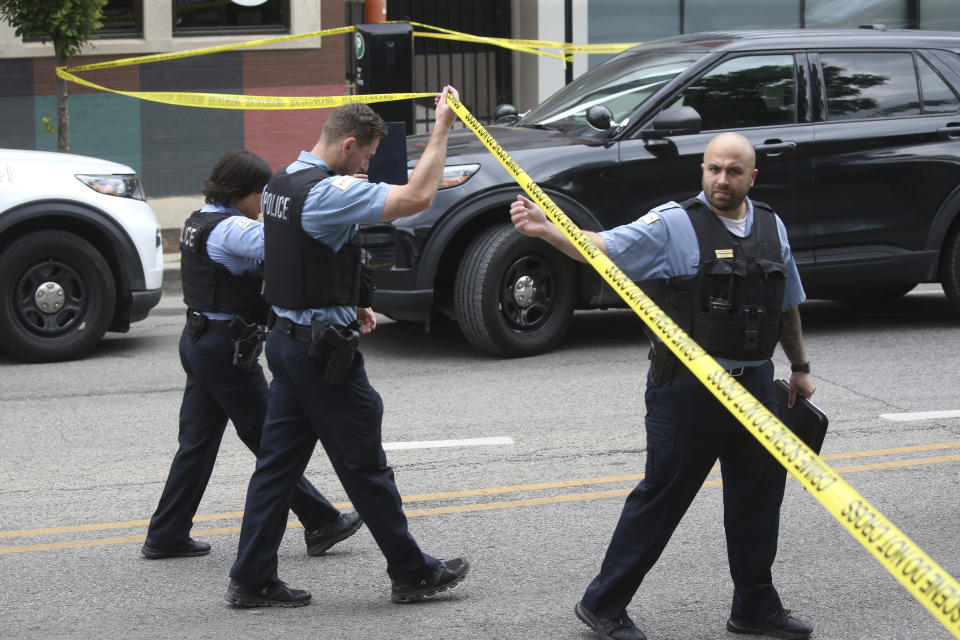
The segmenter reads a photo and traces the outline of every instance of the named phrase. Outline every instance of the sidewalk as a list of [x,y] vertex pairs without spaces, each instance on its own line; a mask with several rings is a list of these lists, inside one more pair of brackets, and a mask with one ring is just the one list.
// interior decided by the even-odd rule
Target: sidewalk
[[163,281],[162,288],[164,296],[174,296],[178,297],[182,295],[182,287],[180,273],[180,256],[179,251],[168,252],[166,241],[164,243],[164,254],[163,258],[164,262]]

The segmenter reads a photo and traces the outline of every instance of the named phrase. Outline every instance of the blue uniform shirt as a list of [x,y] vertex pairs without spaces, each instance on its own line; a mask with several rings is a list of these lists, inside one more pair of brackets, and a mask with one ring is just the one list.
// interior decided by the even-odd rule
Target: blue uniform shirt
[[[699,263],[699,245],[694,228],[683,208],[677,202],[670,202],[656,208],[638,220],[599,233],[607,248],[609,257],[628,276],[634,280],[665,278],[695,274]],[[785,289],[782,310],[786,311],[803,302],[806,298],[789,245],[785,228],[780,218],[775,216],[785,269]],[[752,228],[754,213],[752,201],[746,198],[747,210],[745,222],[744,235],[749,235]],[[744,362],[718,359],[722,366],[729,368],[741,365],[756,366],[764,361]],[[697,197],[709,206],[705,195],[702,191]]]
[[[353,238],[361,224],[374,224],[380,221],[390,185],[385,183],[373,183],[350,176],[334,176],[317,183],[310,191],[305,200],[301,217],[302,227],[308,235],[337,251],[347,242]],[[308,325],[315,321],[339,325],[347,325],[356,320],[356,308],[341,306],[294,310],[274,306],[275,313],[299,324]],[[297,160],[286,167],[288,174],[312,167],[330,168],[322,159],[303,150]]]
[[[264,228],[262,223],[248,218],[232,205],[206,204],[200,212],[230,213],[230,217],[220,222],[208,235],[206,248],[208,256],[214,261],[222,265],[233,275],[249,272],[255,273],[261,270],[264,253]],[[208,317],[214,320],[229,320],[233,315],[226,313],[202,312]]]

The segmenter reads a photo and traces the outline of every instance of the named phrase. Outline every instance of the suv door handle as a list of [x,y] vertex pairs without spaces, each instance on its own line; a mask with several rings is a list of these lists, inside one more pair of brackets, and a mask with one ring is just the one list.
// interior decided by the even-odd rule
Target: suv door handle
[[766,140],[764,144],[756,146],[755,150],[764,154],[769,157],[776,157],[788,152],[795,150],[797,146],[796,142],[792,141],[788,141],[784,142],[779,140]]
[[937,132],[939,136],[948,139],[953,139],[960,138],[960,123],[948,123],[946,126],[938,128]]

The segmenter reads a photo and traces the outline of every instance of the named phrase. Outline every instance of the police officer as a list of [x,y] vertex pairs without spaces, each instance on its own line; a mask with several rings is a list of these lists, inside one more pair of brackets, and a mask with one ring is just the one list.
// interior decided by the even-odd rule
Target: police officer
[[[240,438],[253,453],[258,455],[268,396],[265,376],[258,362],[267,308],[261,296],[264,247],[263,224],[258,222],[261,192],[273,172],[261,157],[247,151],[225,153],[203,185],[207,204],[188,218],[181,233],[181,272],[188,319],[179,344],[180,359],[187,376],[180,414],[179,445],[157,508],[150,522],[147,537],[140,552],[148,559],[206,555],[211,545],[189,538],[192,521],[211,475],[228,418],[232,421]],[[303,524],[308,554],[319,555],[357,530],[362,524],[358,513],[342,514],[301,475],[284,507],[291,505]]]
[[[634,222],[587,236],[629,276],[636,280],[660,279],[665,286],[659,301],[664,310],[765,406],[777,413],[771,358],[778,340],[792,366],[789,403],[792,407],[798,393],[808,397],[816,390],[803,347],[798,305],[805,297],[781,220],[767,205],[746,198],[757,174],[754,148],[744,136],[725,132],[707,145],[702,164],[702,193],[683,203],[670,202],[653,210]],[[723,482],[724,524],[734,589],[728,631],[793,639],[807,638],[813,627],[783,608],[770,574],[777,546],[780,505],[784,494],[785,470],[660,342],[654,346],[645,396],[647,457],[645,477],[628,497],[599,571],[574,609],[577,616],[603,639],[642,640],[645,636],[630,619],[625,610],[719,457]],[[584,258],[533,202],[521,197],[511,205],[511,218],[519,232],[543,238],[575,259]]]
[[448,132],[456,116],[446,103],[446,95],[457,91],[447,86],[436,100],[435,128],[406,185],[374,184],[351,175],[363,172],[387,131],[385,123],[365,104],[347,104],[332,111],[315,146],[273,177],[264,191],[262,202],[266,228],[265,294],[278,318],[267,339],[266,354],[273,378],[269,408],[262,441],[262,452],[250,482],[236,561],[231,569],[226,601],[234,607],[299,606],[310,603],[310,592],[289,587],[277,578],[277,553],[285,528],[282,508],[319,440],[350,498],[386,558],[393,602],[409,603],[453,586],[462,580],[470,567],[466,559],[439,560],[422,552],[409,532],[392,470],[387,464],[381,441],[382,400],[367,379],[362,355],[356,349],[359,336],[375,329],[375,317],[363,285],[362,248],[357,241],[358,226],[408,216],[428,208],[438,187],[445,161]]

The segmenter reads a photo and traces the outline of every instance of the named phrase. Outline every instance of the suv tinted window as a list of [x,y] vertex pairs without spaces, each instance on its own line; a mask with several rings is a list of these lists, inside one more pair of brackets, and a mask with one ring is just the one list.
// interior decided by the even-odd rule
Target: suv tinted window
[[956,111],[960,105],[957,97],[938,74],[924,60],[919,60],[919,73],[921,90],[923,98],[923,107],[924,113],[948,113]]
[[566,86],[543,103],[524,115],[518,122],[518,126],[544,126],[564,131],[567,135],[594,136],[605,136],[607,132],[594,129],[586,123],[586,112],[593,105],[606,105],[610,109],[616,122],[626,117],[663,86],[703,56],[697,53],[671,53],[642,51],[637,53],[628,52],[610,60]]
[[861,53],[822,53],[820,57],[826,89],[829,120],[840,120],[891,117],[921,114],[913,55],[909,53]]
[[685,89],[682,95],[682,105],[694,107],[701,114],[703,130],[730,129],[755,126],[789,124],[796,123],[796,104],[797,86],[793,55],[765,55],[740,57],[725,61]]

